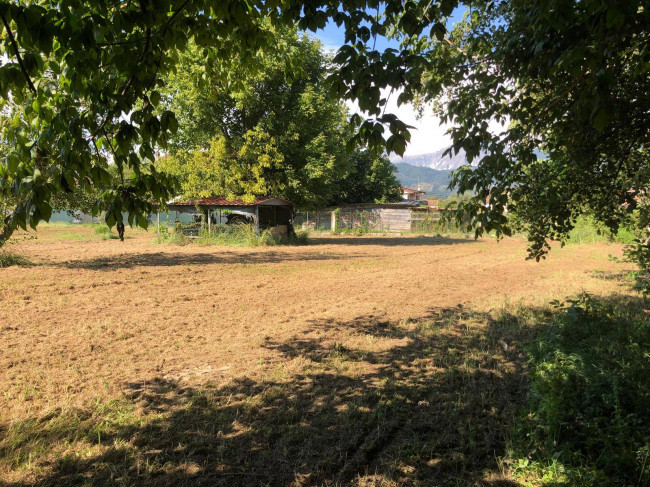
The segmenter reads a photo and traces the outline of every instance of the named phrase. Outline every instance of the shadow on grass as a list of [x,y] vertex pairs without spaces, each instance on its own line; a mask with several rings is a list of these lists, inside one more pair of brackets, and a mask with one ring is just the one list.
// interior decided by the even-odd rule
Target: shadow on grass
[[[505,440],[513,418],[525,399],[526,375],[520,350],[501,346],[523,339],[531,331],[506,314],[499,321],[461,309],[435,310],[416,322],[390,323],[369,315],[350,322],[314,321],[302,337],[282,342],[268,338],[263,347],[277,351],[278,362],[268,365],[260,378],[237,378],[225,384],[208,383],[198,388],[159,378],[150,382],[125,385],[125,398],[85,411],[67,411],[1,428],[0,456],[13,463],[12,468],[25,468],[25,462],[46,472],[37,479],[41,485],[118,484],[159,485],[364,485],[517,485],[500,477],[498,459],[505,455]],[[347,344],[330,342],[320,336],[344,336]],[[350,346],[360,340],[369,346]]]
[[[346,322],[327,320],[314,321],[301,335],[282,341],[267,337],[262,347],[276,352],[277,361],[260,366],[260,374],[219,383],[210,381],[199,387],[160,378],[125,385],[125,397],[82,411],[56,412],[46,418],[0,426],[0,459],[14,471],[32,470],[39,485],[123,484],[130,485],[455,485],[518,486],[505,472],[511,467],[509,444],[521,412],[526,410],[531,377],[522,345],[540,340],[534,335],[561,332],[557,310],[519,309],[513,314],[503,310],[488,314],[457,308],[432,310],[427,316],[396,324],[371,315]],[[612,328],[589,327],[581,332],[586,338]],[[539,455],[546,447],[542,438],[533,446]],[[576,386],[572,381],[563,391],[569,398]],[[8,485],[28,485],[31,481],[20,480]],[[618,397],[627,399],[628,389]],[[570,346],[558,341],[557,348]]]
[[599,271],[592,271],[591,274],[595,278],[607,281],[630,282],[630,283],[634,282],[633,272],[630,270],[628,271],[615,272]]
[[394,236],[355,236],[341,235],[343,236],[332,237],[310,236],[309,241],[309,245],[341,245],[364,246],[432,246],[451,245],[465,243],[473,243],[477,240],[463,237],[449,237],[409,236],[400,237]]
[[265,252],[249,252],[241,253],[222,251],[211,253],[190,253],[152,252],[135,254],[131,253],[108,257],[100,257],[89,259],[77,260],[48,264],[72,269],[113,270],[123,268],[146,267],[168,267],[193,265],[228,264],[256,264],[334,260],[346,260],[354,258],[354,255],[346,254],[323,253],[319,254],[312,252],[279,252],[270,250]]

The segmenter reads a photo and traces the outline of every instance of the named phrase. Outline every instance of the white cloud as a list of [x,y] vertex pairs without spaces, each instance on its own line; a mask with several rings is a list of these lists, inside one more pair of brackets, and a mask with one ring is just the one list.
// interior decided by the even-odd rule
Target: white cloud
[[[431,106],[424,108],[422,117],[418,118],[418,114],[415,108],[408,104],[397,106],[397,99],[400,92],[394,92],[390,97],[385,113],[393,113],[401,120],[414,128],[410,130],[411,134],[411,140],[406,149],[405,155],[416,155],[434,152],[451,145],[451,138],[446,135],[447,127],[443,126],[438,118],[433,116]],[[337,51],[343,43],[343,31],[331,22],[325,30],[310,35],[320,41],[324,52]],[[351,112],[361,114],[357,104],[348,101],[347,104]],[[383,91],[384,95],[388,92]]]
[[[414,128],[410,129],[411,135],[411,142],[406,146],[405,156],[424,154],[434,152],[447,147],[451,146],[451,139],[446,133],[448,126],[443,125],[439,118],[432,115],[432,106],[425,106],[422,112],[422,116],[418,118],[418,111],[410,104],[404,104],[398,107],[396,102],[400,92],[394,92],[389,98],[385,113],[390,113],[396,115],[400,120]],[[348,101],[347,104],[351,112],[363,114],[359,109],[356,103]]]
[[[411,140],[406,148],[404,156],[412,156],[431,153],[448,148],[453,144],[451,138],[447,133],[451,125],[443,124],[439,118],[433,115],[432,105],[425,106],[422,111],[422,116],[420,116],[414,106],[410,104],[404,104],[398,107],[397,101],[400,91],[392,93],[388,101],[385,113],[393,113],[402,121],[411,127]],[[508,128],[510,121],[508,117],[503,122],[493,119],[488,122],[488,131],[495,135],[501,135]],[[347,101],[346,103],[351,112],[363,115],[356,102]],[[402,159],[392,153],[391,160],[398,162]],[[382,91],[382,95],[385,95],[386,91]]]

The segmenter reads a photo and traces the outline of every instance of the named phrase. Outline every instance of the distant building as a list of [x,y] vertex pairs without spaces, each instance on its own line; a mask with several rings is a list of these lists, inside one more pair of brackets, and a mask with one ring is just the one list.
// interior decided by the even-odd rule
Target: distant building
[[420,190],[418,185],[418,189],[413,189],[401,186],[402,199],[406,200],[410,200],[419,201],[424,199],[425,192]]
[[427,199],[427,204],[429,207],[433,207],[435,208],[439,207],[439,200],[437,199]]

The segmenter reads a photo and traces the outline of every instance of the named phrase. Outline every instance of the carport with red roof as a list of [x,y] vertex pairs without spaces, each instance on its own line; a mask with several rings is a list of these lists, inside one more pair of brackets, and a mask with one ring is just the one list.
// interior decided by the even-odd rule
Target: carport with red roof
[[291,224],[294,213],[294,205],[290,201],[275,197],[259,197],[250,203],[240,199],[228,199],[222,196],[214,196],[202,199],[183,201],[172,201],[167,204],[168,210],[184,213],[191,213],[203,216],[208,223],[208,227],[212,223],[223,223],[223,210],[228,210],[229,215],[234,215],[228,218],[228,223],[236,221],[253,223],[259,229],[275,228],[284,234]]

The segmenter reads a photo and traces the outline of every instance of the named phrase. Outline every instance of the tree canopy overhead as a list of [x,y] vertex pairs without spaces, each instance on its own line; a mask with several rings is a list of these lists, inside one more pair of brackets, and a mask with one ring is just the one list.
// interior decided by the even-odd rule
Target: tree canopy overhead
[[[461,208],[461,213],[469,213],[478,235],[494,229],[499,235],[512,233],[511,220],[504,215],[506,207],[519,216],[529,234],[531,255],[539,259],[548,250],[548,239],[564,239],[579,214],[588,210],[615,231],[637,205],[638,197],[648,185],[650,126],[650,14],[641,1],[603,2],[590,0],[535,2],[512,0],[500,2],[475,2],[463,21],[446,37],[444,43],[428,41],[430,64],[423,78],[422,97],[438,101],[437,113],[452,126],[453,151],[465,149],[469,160],[479,160],[477,169],[463,168],[456,173],[452,183],[458,190],[475,192],[476,197]],[[493,121],[501,122],[502,127],[494,130]]]

